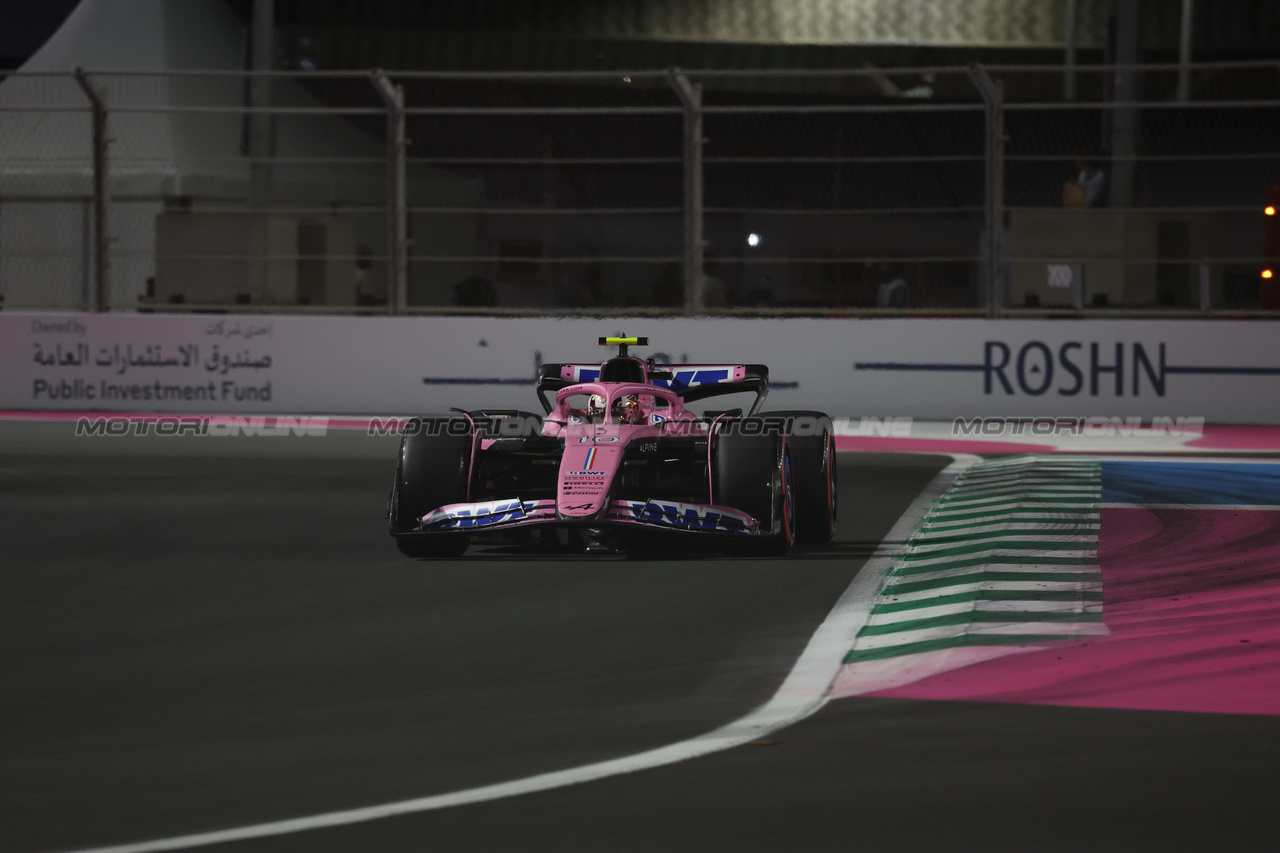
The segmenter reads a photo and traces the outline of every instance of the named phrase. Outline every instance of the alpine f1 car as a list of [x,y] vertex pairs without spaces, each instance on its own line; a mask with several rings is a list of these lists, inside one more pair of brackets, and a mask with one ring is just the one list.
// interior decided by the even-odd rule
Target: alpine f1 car
[[[677,535],[692,536],[757,553],[781,555],[795,543],[823,543],[833,537],[837,516],[836,458],[831,420],[825,413],[806,411],[760,412],[768,391],[768,367],[758,364],[661,365],[629,354],[629,346],[648,346],[648,337],[607,337],[598,343],[619,348],[617,356],[593,364],[542,364],[536,388],[545,416],[510,410],[461,411],[412,419],[405,424],[389,507],[390,531],[402,553],[417,558],[462,556],[474,535],[524,528],[564,528],[585,550],[629,548]],[[750,409],[694,414],[685,406],[701,399],[744,392],[756,394]]]

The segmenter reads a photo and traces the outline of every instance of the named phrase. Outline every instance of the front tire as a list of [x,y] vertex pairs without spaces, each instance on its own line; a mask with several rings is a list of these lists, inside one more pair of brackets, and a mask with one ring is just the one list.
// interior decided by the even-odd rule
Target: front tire
[[786,553],[794,542],[796,510],[791,482],[792,462],[785,435],[758,418],[730,422],[715,436],[716,488],[713,498],[716,503],[742,510],[757,519],[768,532],[743,546],[770,556],[780,556]]
[[414,533],[422,517],[432,510],[444,505],[463,502],[467,499],[474,434],[468,421],[462,417],[413,418],[406,427],[402,440],[391,497],[390,514],[390,532],[402,554],[415,558],[449,558],[463,555],[470,543],[470,532]]

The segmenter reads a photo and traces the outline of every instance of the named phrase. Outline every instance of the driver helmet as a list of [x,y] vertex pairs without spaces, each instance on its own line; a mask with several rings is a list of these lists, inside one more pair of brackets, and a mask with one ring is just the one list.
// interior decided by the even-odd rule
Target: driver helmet
[[637,394],[630,394],[618,398],[614,403],[614,412],[621,423],[635,424],[640,417],[639,398]]
[[606,401],[604,396],[597,394],[592,394],[589,399],[586,412],[588,416],[595,417],[603,416],[605,412]]

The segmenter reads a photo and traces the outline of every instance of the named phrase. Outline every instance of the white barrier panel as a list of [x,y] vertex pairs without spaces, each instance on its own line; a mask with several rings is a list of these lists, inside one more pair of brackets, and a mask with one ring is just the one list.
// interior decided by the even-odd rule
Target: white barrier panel
[[599,361],[610,352],[595,344],[600,334],[648,334],[654,345],[636,352],[668,363],[765,363],[771,370],[770,408],[814,408],[839,416],[911,417],[927,419],[986,416],[1029,417],[1204,417],[1211,423],[1274,423],[1280,419],[1280,354],[1275,323],[1265,321],[696,319],[662,318],[322,317],[235,315],[42,314],[0,313],[0,409],[22,409],[224,413],[412,413],[478,407],[539,409],[532,387],[539,363]]

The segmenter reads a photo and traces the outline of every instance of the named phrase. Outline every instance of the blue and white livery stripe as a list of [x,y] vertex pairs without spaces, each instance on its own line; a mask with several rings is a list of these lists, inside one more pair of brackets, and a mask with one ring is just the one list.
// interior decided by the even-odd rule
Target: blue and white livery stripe
[[749,533],[757,527],[756,520],[747,514],[725,507],[652,500],[646,501],[621,500],[612,502],[611,517],[685,530],[720,531],[736,533]]
[[[714,365],[692,366],[683,369],[678,366],[658,365],[656,366],[672,373],[672,379],[653,379],[654,386],[676,390],[699,385],[716,384],[731,381],[734,374],[735,365]],[[572,365],[572,382],[577,383],[590,383],[599,381],[601,370],[598,365]]]
[[439,508],[424,516],[421,523],[421,529],[449,530],[474,528],[518,520],[526,516],[524,504],[518,499],[502,500],[478,503],[453,505]]

